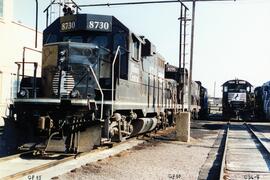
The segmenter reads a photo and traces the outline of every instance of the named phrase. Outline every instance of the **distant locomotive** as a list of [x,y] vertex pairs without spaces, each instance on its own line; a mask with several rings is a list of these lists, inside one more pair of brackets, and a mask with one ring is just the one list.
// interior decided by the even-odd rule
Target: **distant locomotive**
[[[177,93],[177,103],[181,110],[187,111],[188,107],[188,73],[186,69],[185,70],[185,74],[183,68],[181,69],[175,66],[171,65],[167,63],[165,66],[165,78],[169,79],[173,79],[177,82],[179,82],[177,88],[178,92]],[[191,84],[191,111],[192,119],[208,119],[208,97],[207,90],[204,86],[203,88],[201,81],[192,81]],[[185,90],[184,92],[182,91]]]
[[226,82],[222,85],[223,87],[222,107],[223,111],[223,117],[226,119],[235,118],[240,119],[250,119],[254,114],[254,96],[252,88],[253,87],[248,81],[236,79],[234,80],[230,80]]
[[265,120],[269,121],[270,119],[270,81],[266,82],[261,86],[257,87],[256,87],[254,91],[255,97],[255,115],[258,120]]
[[200,87],[200,109],[198,113],[199,119],[203,120],[207,120],[208,118],[209,113],[208,108],[208,92],[206,88],[201,85],[203,84],[199,81],[196,81],[196,83],[198,83]]
[[[34,149],[44,152],[81,152],[88,151],[106,141],[121,141],[126,138],[141,134],[173,124],[174,115],[180,108],[179,82],[181,74],[177,69],[174,77],[166,78],[169,72],[166,71],[164,58],[156,52],[155,47],[148,39],[138,36],[132,32],[116,18],[112,16],[88,14],[74,14],[60,17],[45,29],[43,33],[42,68],[41,78],[36,76],[37,64],[34,62],[34,76],[30,77],[23,74],[17,96],[14,100],[12,111],[12,117],[17,125],[19,148],[23,150]],[[22,63],[23,68],[26,63]],[[21,66],[17,66],[19,71]]]

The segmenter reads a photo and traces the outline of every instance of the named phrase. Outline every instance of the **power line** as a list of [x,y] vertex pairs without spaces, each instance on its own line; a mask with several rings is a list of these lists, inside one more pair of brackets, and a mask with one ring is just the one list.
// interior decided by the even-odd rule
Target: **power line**
[[[183,3],[186,2],[193,2],[193,0],[168,0],[166,1],[146,1],[130,2],[125,2],[109,3],[105,3],[89,4],[82,4],[77,6],[80,7],[91,7],[108,6],[116,6],[131,5],[135,5],[152,4],[157,4],[174,3],[181,3],[184,7],[188,9]],[[237,1],[235,0],[195,0],[196,2],[200,2],[223,1]]]
[[157,4],[174,3],[179,3],[187,9],[188,9],[185,4],[184,5],[182,0],[168,0],[166,1],[146,1],[130,2],[124,2],[112,3],[108,3],[94,4],[90,4],[78,5],[78,7],[90,7],[107,6],[116,6],[131,5],[135,5],[152,4]]

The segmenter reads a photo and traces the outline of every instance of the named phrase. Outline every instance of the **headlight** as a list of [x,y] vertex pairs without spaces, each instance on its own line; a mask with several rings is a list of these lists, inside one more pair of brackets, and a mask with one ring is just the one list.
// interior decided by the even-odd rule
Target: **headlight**
[[66,58],[65,57],[61,57],[59,60],[61,63],[65,61]]
[[61,52],[60,50],[59,57],[59,61],[62,63],[66,60],[67,50],[62,50]]
[[81,95],[80,94],[78,90],[75,90],[70,93],[71,98],[77,98]]
[[21,89],[18,94],[19,97],[27,97],[28,93],[29,92],[25,89]]
[[66,54],[66,50],[61,50],[63,51],[60,51],[59,55],[60,53],[60,56],[65,56]]

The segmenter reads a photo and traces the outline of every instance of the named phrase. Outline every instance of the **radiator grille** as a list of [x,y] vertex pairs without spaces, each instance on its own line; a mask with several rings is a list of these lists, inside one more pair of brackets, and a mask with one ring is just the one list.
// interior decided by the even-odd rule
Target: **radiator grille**
[[[71,73],[64,71],[62,71],[61,82],[60,89],[60,93],[61,97],[64,96],[68,96],[73,89],[75,85],[74,79]],[[60,72],[56,72],[54,75],[53,79],[52,84],[53,91],[55,95],[58,95],[59,81],[59,76]]]

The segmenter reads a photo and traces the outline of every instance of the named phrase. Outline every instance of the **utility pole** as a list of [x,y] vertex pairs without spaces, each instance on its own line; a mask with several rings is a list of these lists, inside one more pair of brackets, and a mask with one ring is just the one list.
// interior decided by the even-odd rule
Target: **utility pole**
[[[183,6],[181,6],[180,15],[180,19],[179,17],[180,23],[180,28],[179,53],[179,71],[180,79],[178,87],[178,92],[180,101],[179,104],[181,104],[182,110],[183,112],[184,110],[184,101],[185,95],[184,97],[185,91],[185,87],[186,82],[185,78],[186,74],[185,72],[186,48],[186,28],[187,24],[186,22],[191,19],[187,19],[187,10],[189,9],[185,8],[183,10]],[[183,69],[183,73],[182,71]],[[181,85],[183,86],[180,86]]]
[[[185,90],[186,92],[185,87],[186,81],[185,77],[186,77],[185,65],[186,61],[185,62],[186,58],[186,31],[187,21],[191,20],[192,19],[187,19],[187,11],[185,8],[184,13],[184,18],[183,16],[184,25],[184,30],[183,34],[184,32],[183,47],[183,69],[182,67],[183,71],[183,82],[182,80],[183,85],[181,94],[182,106],[182,110],[184,113],[184,106]],[[181,72],[181,65],[179,67]],[[182,36],[182,34],[179,35]]]
[[36,0],[36,21],[35,34],[35,48],[37,48],[37,43],[38,29],[38,0]]
[[181,4],[180,9],[180,19],[179,17],[180,23],[180,31],[179,29],[180,33],[180,35],[179,39],[180,37],[179,41],[180,45],[179,43],[179,68],[181,72],[181,68],[182,54],[182,27],[183,17],[182,19],[183,13],[183,7]]
[[192,17],[191,34],[190,55],[190,61],[189,76],[188,93],[188,109],[191,113],[191,91],[192,79],[193,57],[194,40],[194,30],[195,18],[195,14],[196,0],[193,0],[192,5]]
[[192,19],[191,36],[190,53],[190,62],[189,75],[188,92],[188,111],[192,112],[191,111],[191,89],[192,81],[193,61],[193,57],[194,41],[194,37],[195,21],[195,13],[196,3],[197,1],[204,2],[221,1],[237,1],[235,0],[182,0],[182,2],[192,2]]

